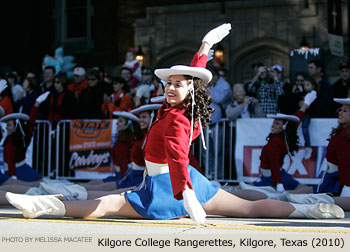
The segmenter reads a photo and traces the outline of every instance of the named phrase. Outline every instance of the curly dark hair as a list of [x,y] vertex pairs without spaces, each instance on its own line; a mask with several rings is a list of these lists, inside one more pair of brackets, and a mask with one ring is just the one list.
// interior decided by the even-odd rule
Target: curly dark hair
[[[342,129],[346,129],[347,133],[350,133],[350,123],[345,123],[347,124],[339,124],[336,128],[332,128],[332,130],[330,136],[327,140],[329,141],[338,134],[339,134]],[[350,137],[347,137],[347,140],[350,140]]]
[[[210,124],[211,120],[211,114],[214,110],[210,107],[209,106],[211,102],[211,98],[207,91],[207,89],[203,82],[203,81],[198,78],[193,78],[195,94],[195,102],[196,104],[194,110],[194,120],[197,121],[200,115],[200,117],[201,123],[203,128],[205,128]],[[192,108],[191,110],[192,99],[190,93],[188,93],[183,102],[176,106],[180,106],[180,108],[182,108],[186,109],[185,115],[190,121],[192,114]],[[185,79],[188,80],[192,80],[192,76],[186,75],[185,74]]]
[[292,122],[288,122],[284,131],[285,136],[287,141],[289,152],[292,154],[290,155],[294,155],[294,152],[297,152],[299,148],[299,138],[297,134],[297,124]]
[[130,120],[132,124],[133,128],[128,127],[118,133],[117,141],[121,141],[121,142],[125,141],[128,142],[130,138],[137,139],[139,139],[138,140],[142,138],[142,132],[140,128],[139,123],[134,121],[130,119],[125,119],[127,120],[126,123]]
[[[337,127],[336,128],[332,128],[332,130],[330,136],[327,140],[329,141],[338,134],[339,134],[342,129],[345,129],[349,135],[350,131],[350,123],[339,123]],[[347,140],[350,140],[350,137],[347,137]],[[350,105],[347,105],[349,109],[350,109]]]

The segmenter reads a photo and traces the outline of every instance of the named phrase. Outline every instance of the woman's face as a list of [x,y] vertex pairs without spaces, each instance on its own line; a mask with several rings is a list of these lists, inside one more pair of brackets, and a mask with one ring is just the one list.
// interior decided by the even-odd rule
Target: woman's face
[[338,113],[338,121],[340,124],[349,123],[350,123],[350,105],[343,105],[340,109]]
[[170,77],[165,88],[165,94],[167,102],[172,106],[179,104],[185,99],[187,95],[189,90],[188,87],[188,80],[186,80],[184,75],[172,75],[174,76],[170,76]]
[[233,88],[233,96],[238,102],[242,102],[244,99],[246,95],[246,93],[243,85],[235,85]]
[[15,125],[15,121],[14,120],[10,120],[8,121],[7,121],[6,125],[7,135],[13,135],[11,134],[15,133],[16,129]]
[[97,80],[96,76],[92,76],[94,75],[90,76],[87,77],[88,81],[88,85],[91,87],[93,87],[97,85],[98,83],[98,78]]
[[282,132],[283,128],[283,120],[279,119],[274,119],[273,123],[271,127],[271,132],[272,134],[276,134]]
[[308,80],[304,81],[304,90],[305,92],[309,92],[313,90],[314,88],[310,81],[306,81]]
[[54,86],[57,92],[60,93],[62,92],[64,88],[62,83],[57,79],[55,79],[54,82]]
[[123,117],[118,117],[117,126],[117,131],[121,131],[126,129],[127,125],[127,119]]
[[113,81],[113,88],[114,92],[118,93],[119,92],[122,90],[124,84],[120,83],[115,81],[114,83]]
[[26,79],[25,78],[22,84],[23,89],[27,92],[31,90],[30,89],[29,81]]
[[139,114],[139,123],[142,130],[147,129],[149,126],[151,119],[150,113],[148,111],[144,111]]

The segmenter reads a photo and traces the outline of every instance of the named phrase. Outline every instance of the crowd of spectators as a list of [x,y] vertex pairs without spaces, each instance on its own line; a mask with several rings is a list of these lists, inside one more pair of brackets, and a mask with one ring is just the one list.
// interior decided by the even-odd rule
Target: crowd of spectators
[[[83,66],[75,67],[72,80],[68,79],[65,73],[57,73],[54,66],[46,66],[40,76],[30,71],[23,76],[17,71],[11,71],[0,77],[7,80],[8,86],[0,95],[0,103],[6,114],[17,112],[29,114],[38,96],[46,91],[50,91],[49,97],[40,107],[38,119],[50,121],[54,128],[61,119],[111,119],[114,111],[127,111],[144,104],[150,103],[151,98],[163,94],[163,84],[153,75],[153,69],[145,67],[135,58],[135,52],[131,50],[126,53],[126,59],[116,76],[112,76],[100,67],[87,68]],[[238,83],[230,84],[224,75],[225,71],[216,64],[208,63],[207,67],[214,75],[207,88],[212,100],[211,107],[215,109],[211,117],[213,124],[224,118],[228,119],[265,117],[269,114],[283,113],[288,114],[294,114],[302,105],[304,96],[312,90],[317,90],[317,99],[311,106],[303,122],[304,135],[307,147],[309,146],[307,130],[311,118],[336,118],[339,105],[333,102],[333,98],[344,98],[350,96],[350,61],[342,61],[339,65],[339,79],[331,85],[324,77],[324,70],[319,60],[312,60],[305,71],[297,73],[292,81],[286,81],[282,79],[283,69],[280,65],[267,66],[259,62],[252,65],[252,79],[247,83]]]

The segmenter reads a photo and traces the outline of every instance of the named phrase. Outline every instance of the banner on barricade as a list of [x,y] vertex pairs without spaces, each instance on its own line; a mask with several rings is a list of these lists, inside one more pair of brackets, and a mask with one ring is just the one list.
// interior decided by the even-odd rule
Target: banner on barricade
[[112,145],[112,120],[72,120],[70,128],[69,162],[69,168],[74,170],[94,172],[110,172],[114,170],[114,168],[111,164],[111,157],[110,153]]
[[[301,148],[293,155],[286,155],[284,158],[283,168],[296,179],[303,183],[310,184],[317,184],[319,181],[323,171],[326,169],[326,160],[325,158],[329,135],[332,129],[337,126],[337,119],[312,119],[309,126],[310,138],[312,152],[310,157],[306,157],[306,154],[304,146],[304,138],[302,132],[301,127],[298,128],[298,134]],[[264,119],[238,119],[236,123],[236,137],[235,154],[237,177],[238,180],[242,180],[248,182],[254,182],[260,175],[260,157],[263,146],[267,144],[267,139],[266,139],[270,132],[273,119]]]

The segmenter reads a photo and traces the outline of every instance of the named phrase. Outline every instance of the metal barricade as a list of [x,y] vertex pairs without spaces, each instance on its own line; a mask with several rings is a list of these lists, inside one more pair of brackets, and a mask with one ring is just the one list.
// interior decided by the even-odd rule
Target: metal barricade
[[56,179],[77,179],[75,176],[74,171],[67,169],[69,161],[69,157],[65,154],[67,154],[67,148],[69,148],[70,125],[71,121],[69,120],[62,120],[57,124],[56,133],[56,140],[55,144],[56,148],[56,167],[55,171]]
[[52,151],[52,136],[53,132],[52,129],[51,122],[47,120],[36,120],[35,122],[33,136],[32,160],[32,168],[36,170],[40,174],[44,177],[51,177],[49,178],[55,177],[51,167],[53,167],[51,161],[52,161],[51,157],[55,155]]
[[237,182],[237,178],[234,157],[235,131],[235,127],[234,122],[227,119],[221,119],[218,123],[212,124],[204,130],[205,142],[206,142],[207,150],[204,149],[199,136],[195,141],[192,150],[199,162],[200,166],[204,172],[206,177],[211,180],[215,180],[221,182]]

